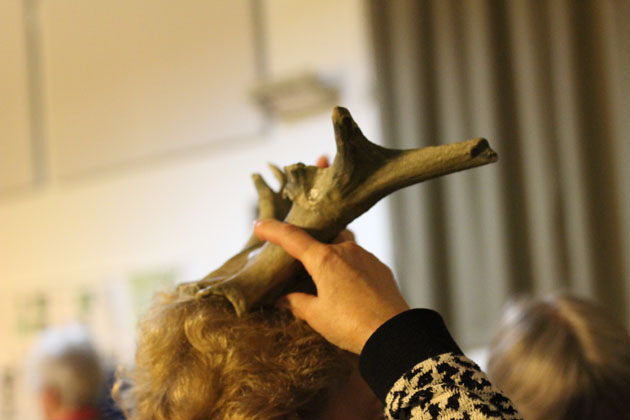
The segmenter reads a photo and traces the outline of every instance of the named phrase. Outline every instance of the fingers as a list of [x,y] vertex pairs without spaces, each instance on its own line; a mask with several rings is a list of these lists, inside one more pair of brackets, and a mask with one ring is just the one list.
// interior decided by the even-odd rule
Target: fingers
[[325,155],[323,155],[319,157],[316,162],[316,166],[320,168],[327,168],[329,165],[329,161],[327,156]]
[[331,242],[334,244],[339,244],[345,242],[352,241],[350,242],[355,242],[355,236],[353,232],[347,229],[345,229]]
[[312,312],[312,307],[317,297],[312,295],[298,292],[294,292],[287,295],[280,299],[279,305],[288,308],[293,314],[297,318],[307,321],[309,321],[309,316]]
[[295,226],[272,219],[266,219],[256,222],[254,232],[258,238],[265,240],[280,246],[290,255],[302,262],[307,270],[311,267],[318,263],[316,258],[325,251],[325,245],[315,239],[303,230]]

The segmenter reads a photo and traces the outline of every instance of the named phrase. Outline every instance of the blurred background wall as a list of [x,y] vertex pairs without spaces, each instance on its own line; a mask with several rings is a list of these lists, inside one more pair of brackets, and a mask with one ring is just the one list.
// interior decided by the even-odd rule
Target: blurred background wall
[[630,298],[630,176],[627,161],[630,156],[630,35],[630,3],[626,0],[577,1],[419,0],[315,0],[160,1],[0,0],[0,389],[0,415],[4,419],[38,419],[39,414],[25,388],[23,359],[40,328],[78,319],[90,326],[103,354],[115,363],[128,363],[133,356],[133,325],[154,291],[167,284],[201,278],[237,251],[249,236],[257,199],[248,174],[259,171],[273,184],[267,164],[313,163],[320,154],[335,155],[330,111],[336,103],[348,107],[368,138],[378,143],[403,148],[452,142],[485,136],[501,157],[497,164],[454,175],[397,193],[352,224],[359,242],[393,268],[404,293],[413,305],[438,308],[465,349],[487,344],[506,300],[518,292],[544,293],[564,289],[599,300],[627,321]]
[[[201,278],[239,250],[251,234],[257,198],[249,175],[258,171],[275,186],[267,161],[282,166],[298,162],[313,163],[321,154],[334,155],[335,145],[330,117],[333,105],[342,104],[350,109],[366,135],[378,143],[381,139],[366,8],[362,1],[193,1],[116,0],[112,1],[0,0],[0,337],[1,349],[0,416],[4,419],[38,419],[38,412],[24,386],[23,359],[39,328],[78,318],[90,326],[102,352],[116,363],[133,359],[134,324],[152,292],[164,284]],[[358,239],[383,259],[392,263],[386,204],[380,204],[354,225]],[[301,114],[287,116],[256,104],[252,92],[261,89],[276,99],[305,108]]]

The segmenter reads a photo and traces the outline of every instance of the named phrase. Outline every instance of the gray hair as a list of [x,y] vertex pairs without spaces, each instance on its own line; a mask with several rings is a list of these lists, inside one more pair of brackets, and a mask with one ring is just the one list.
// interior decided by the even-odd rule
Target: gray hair
[[630,419],[626,406],[630,400],[630,337],[626,329],[593,303],[572,296],[553,296],[545,299],[522,299],[512,304],[506,312],[501,326],[491,346],[488,365],[488,375],[512,400],[526,420],[579,420]]
[[31,353],[29,363],[30,380],[32,387],[36,390],[50,389],[56,392],[64,406],[76,408],[96,406],[103,395],[104,372],[98,353],[94,347],[90,336],[86,328],[78,324],[72,324],[65,326],[47,329],[40,334]]

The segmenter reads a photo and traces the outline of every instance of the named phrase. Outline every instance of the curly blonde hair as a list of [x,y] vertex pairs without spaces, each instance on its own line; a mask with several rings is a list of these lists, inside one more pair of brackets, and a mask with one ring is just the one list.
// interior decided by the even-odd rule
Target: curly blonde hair
[[139,339],[134,368],[120,374],[114,389],[114,396],[124,409],[129,420],[235,420],[240,419],[265,420],[313,417],[326,398],[350,373],[350,362],[347,354],[329,343],[302,321],[297,320],[286,310],[268,308],[237,317],[230,304],[222,297],[195,297],[196,288],[192,286],[181,286],[173,291],[159,294],[139,325]]

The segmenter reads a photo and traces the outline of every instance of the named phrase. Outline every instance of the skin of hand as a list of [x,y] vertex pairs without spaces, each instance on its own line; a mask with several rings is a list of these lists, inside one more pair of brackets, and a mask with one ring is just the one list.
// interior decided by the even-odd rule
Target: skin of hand
[[303,230],[295,226],[271,219],[257,221],[254,228],[255,233],[259,238],[280,246],[289,254],[301,262],[312,278],[317,288],[317,296],[301,293],[292,293],[285,296],[279,303],[289,308],[297,318],[305,320],[311,327],[336,346],[359,355],[367,340],[379,326],[394,316],[409,309],[396,284],[391,270],[373,255],[355,243],[349,231],[338,238],[341,242],[326,244],[319,242]]
[[319,157],[316,162],[316,166],[320,168],[327,168],[329,165],[329,160],[327,156],[323,155]]

